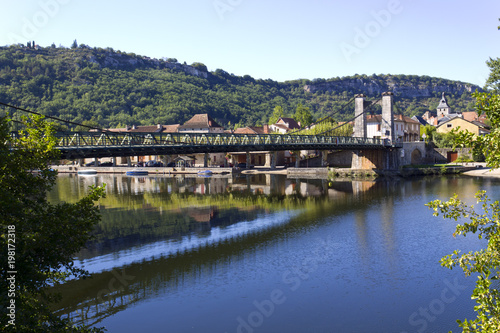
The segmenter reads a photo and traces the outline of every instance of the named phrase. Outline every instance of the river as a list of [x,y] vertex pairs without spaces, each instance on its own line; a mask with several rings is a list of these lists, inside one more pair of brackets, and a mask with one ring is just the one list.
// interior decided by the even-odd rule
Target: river
[[473,204],[475,192],[484,188],[494,200],[500,198],[500,181],[469,177],[433,177],[410,180],[368,181],[337,181],[289,179],[276,175],[216,178],[152,176],[134,177],[115,175],[80,176],[60,175],[49,197],[52,202],[65,201],[74,202],[87,192],[88,186],[106,184],[107,197],[100,201],[102,220],[95,230],[95,239],[76,256],[76,264],[93,273],[90,279],[70,281],[57,288],[64,297],[54,309],[60,316],[72,318],[76,323],[106,328],[112,332],[315,332],[434,332],[461,331],[455,320],[474,317],[474,301],[470,298],[475,282],[475,277],[465,277],[461,269],[450,270],[439,265],[440,258],[458,249],[465,251],[481,249],[486,243],[474,237],[452,237],[456,223],[434,216],[424,204],[435,199],[447,199],[455,193]]

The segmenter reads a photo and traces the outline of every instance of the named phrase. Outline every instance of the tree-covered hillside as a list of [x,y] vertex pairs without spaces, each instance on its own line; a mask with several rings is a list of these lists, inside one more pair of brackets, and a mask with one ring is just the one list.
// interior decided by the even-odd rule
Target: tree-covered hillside
[[[266,123],[277,105],[283,107],[285,114],[293,115],[298,104],[309,108],[316,120],[339,109],[357,93],[364,93],[370,98],[379,97],[381,92],[389,90],[394,91],[399,110],[409,116],[422,114],[428,110],[435,111],[442,92],[446,92],[449,103],[455,111],[473,110],[472,94],[478,87],[465,83],[430,77],[395,75],[356,75],[351,77],[280,82],[269,80],[257,80],[247,75],[242,77],[230,74],[221,69],[209,73],[203,63],[182,64],[173,58],[159,60],[111,49],[93,48],[83,45],[66,48],[52,46],[47,48],[13,45],[8,47],[0,47],[0,102],[11,104],[74,122],[92,124],[102,127],[122,127],[126,125],[142,125],[183,123],[196,113],[207,113],[227,128],[237,125],[256,125]],[[335,116],[337,121],[351,119],[353,112],[353,105]],[[4,108],[1,113],[14,111]]]

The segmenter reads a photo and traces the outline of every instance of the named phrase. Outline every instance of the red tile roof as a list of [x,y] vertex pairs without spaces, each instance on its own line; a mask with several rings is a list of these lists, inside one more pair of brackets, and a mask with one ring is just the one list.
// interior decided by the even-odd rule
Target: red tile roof
[[221,126],[213,119],[207,114],[196,114],[189,120],[179,127],[180,129],[191,128],[220,128],[223,126]]
[[300,129],[300,126],[293,118],[281,117],[280,118],[275,125],[282,123],[288,126],[289,129]]
[[236,134],[268,134],[269,132],[269,130],[267,124],[266,126],[249,126],[242,128],[235,129],[234,132]]

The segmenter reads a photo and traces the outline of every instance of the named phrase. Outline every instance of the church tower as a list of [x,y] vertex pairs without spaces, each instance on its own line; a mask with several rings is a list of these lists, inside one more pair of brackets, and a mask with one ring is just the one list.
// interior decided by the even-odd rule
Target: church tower
[[451,113],[451,109],[445,97],[444,92],[442,93],[442,97],[439,104],[437,108],[437,115],[438,119],[440,119],[444,117],[449,115]]

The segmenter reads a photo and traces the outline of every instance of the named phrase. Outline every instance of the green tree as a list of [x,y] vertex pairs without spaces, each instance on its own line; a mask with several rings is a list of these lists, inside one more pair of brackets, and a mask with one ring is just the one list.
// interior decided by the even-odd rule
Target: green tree
[[424,133],[425,135],[425,140],[423,140],[427,143],[431,142],[434,138],[434,134],[436,133],[436,127],[428,124],[422,127],[422,137]]
[[98,122],[94,120],[85,120],[81,122],[82,125],[86,125],[84,126],[79,126],[81,125],[76,126],[74,130],[78,132],[87,132],[91,130],[91,126],[93,128],[100,128],[100,126]]
[[195,62],[191,64],[191,66],[199,70],[204,72],[208,72],[208,69],[206,65],[202,63],[198,62]]
[[268,123],[269,125],[274,124],[278,121],[280,117],[284,117],[284,111],[283,107],[278,105],[277,107],[276,105],[271,116],[269,119]]
[[71,47],[71,49],[76,49],[78,48],[78,44],[76,39],[75,39],[72,44]]
[[52,125],[41,117],[35,116],[31,118],[23,117],[23,122],[26,127],[17,138],[13,138],[8,131],[8,121],[5,117],[0,119],[0,205],[1,228],[0,248],[9,255],[0,255],[0,307],[2,311],[0,322],[0,331],[9,332],[95,332],[103,330],[73,327],[69,320],[59,318],[50,311],[49,304],[58,300],[58,295],[48,294],[47,287],[64,282],[69,276],[82,277],[89,275],[85,271],[73,266],[73,256],[90,238],[90,233],[100,218],[95,202],[104,195],[104,188],[91,188],[88,195],[75,204],[63,203],[55,205],[48,202],[46,194],[54,184],[57,173],[50,168],[49,162],[58,157],[58,153],[53,149],[56,142],[52,134]]
[[312,124],[313,118],[311,113],[308,107],[303,106],[300,102],[297,106],[294,118],[297,122],[299,122],[301,127],[307,127]]
[[[471,297],[478,303],[475,307],[478,316],[472,320],[457,321],[464,332],[479,332],[496,333],[500,331],[500,295],[497,282],[500,276],[500,205],[498,201],[492,202],[487,196],[485,191],[481,191],[475,194],[479,208],[479,213],[474,207],[463,202],[455,195],[447,201],[436,200],[426,204],[434,210],[434,216],[442,215],[444,218],[456,221],[467,221],[457,225],[454,236],[458,235],[477,234],[478,238],[487,240],[487,247],[479,251],[463,253],[457,250],[441,259],[441,264],[451,269],[458,266],[464,271],[467,276],[477,275],[476,286]],[[491,74],[487,82],[488,86],[494,90],[481,93],[477,92],[473,94],[477,101],[477,108],[480,113],[486,113],[492,124],[492,132],[484,137],[476,137],[472,143],[473,149],[481,149],[486,157],[487,165],[494,168],[500,168],[500,106],[499,85],[500,61],[491,59],[487,63],[491,70]]]

